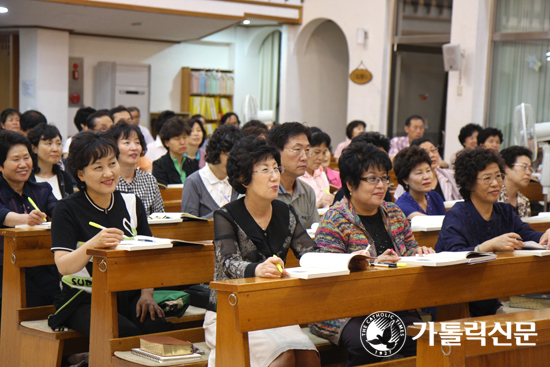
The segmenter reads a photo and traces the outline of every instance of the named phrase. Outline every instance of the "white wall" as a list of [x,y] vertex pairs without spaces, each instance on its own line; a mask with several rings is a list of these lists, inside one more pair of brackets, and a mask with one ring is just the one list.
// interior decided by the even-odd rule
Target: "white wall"
[[[42,112],[50,122],[55,124],[65,137],[67,130],[68,90],[68,49],[69,37],[68,32],[31,28],[20,29],[20,93],[19,108],[22,112],[32,109]],[[32,85],[28,94],[24,91],[23,84]]]

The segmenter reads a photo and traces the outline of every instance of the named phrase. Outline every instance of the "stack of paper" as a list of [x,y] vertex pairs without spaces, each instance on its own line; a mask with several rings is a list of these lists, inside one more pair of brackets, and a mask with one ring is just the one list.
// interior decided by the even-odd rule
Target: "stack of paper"
[[430,231],[441,230],[442,224],[445,217],[441,215],[437,216],[416,216],[411,219],[411,231]]
[[427,266],[431,267],[446,266],[460,264],[475,264],[489,261],[496,260],[496,255],[492,253],[483,253],[471,251],[461,251],[459,252],[443,252],[419,256],[403,256],[399,262],[407,263],[407,264]]

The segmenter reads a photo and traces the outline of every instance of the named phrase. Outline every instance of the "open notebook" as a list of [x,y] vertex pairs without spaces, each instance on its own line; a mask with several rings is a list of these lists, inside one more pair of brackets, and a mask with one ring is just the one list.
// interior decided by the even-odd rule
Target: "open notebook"
[[404,256],[398,261],[413,265],[419,265],[432,267],[456,265],[457,264],[473,264],[495,260],[497,258],[495,254],[491,253],[483,253],[471,251],[463,251],[459,252],[443,252],[430,254],[422,256]]
[[525,241],[524,245],[522,250],[514,250],[515,255],[516,254],[524,255],[539,256],[549,256],[550,254],[550,250],[546,250],[546,246],[543,246],[533,241]]
[[204,246],[204,243],[170,239],[153,237],[149,236],[137,235],[138,236],[121,241],[119,245],[115,247],[115,250],[135,251],[140,250],[158,249],[171,248],[174,246]]
[[352,269],[359,269],[357,262],[363,262],[367,263],[371,258],[365,255],[337,253],[305,253],[300,260],[300,267],[286,268],[287,271],[290,277],[295,278],[308,279],[344,275],[348,275]]

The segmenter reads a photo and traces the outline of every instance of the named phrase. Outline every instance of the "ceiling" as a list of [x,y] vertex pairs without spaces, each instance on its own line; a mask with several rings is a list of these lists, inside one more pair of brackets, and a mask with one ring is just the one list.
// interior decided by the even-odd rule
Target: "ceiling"
[[178,15],[106,8],[32,0],[0,0],[0,6],[4,6],[9,9],[8,13],[0,14],[0,29],[7,29],[21,27],[41,27],[68,30],[72,33],[110,36],[178,42],[196,40],[241,22],[239,19],[222,19],[203,17]]

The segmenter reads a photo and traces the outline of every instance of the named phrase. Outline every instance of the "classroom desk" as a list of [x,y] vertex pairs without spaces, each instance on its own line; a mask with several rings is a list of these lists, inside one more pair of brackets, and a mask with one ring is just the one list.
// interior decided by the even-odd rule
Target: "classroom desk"
[[88,250],[88,254],[93,256],[94,261],[91,316],[90,347],[90,357],[89,366],[94,367],[112,366],[109,339],[118,338],[117,298],[115,292],[155,287],[163,287],[208,282],[213,279],[214,259],[214,253],[213,244],[204,246],[176,247],[170,249],[137,251],[133,252],[109,250]]
[[378,311],[391,311],[452,304],[462,304],[469,301],[509,296],[518,294],[544,292],[549,290],[548,277],[550,273],[550,257],[516,256],[512,254],[499,254],[496,261],[473,265],[461,265],[434,268],[410,266],[398,269],[374,269],[343,276],[308,280],[251,278],[210,282],[211,288],[218,291],[217,316],[216,367],[231,367],[250,366],[247,333],[251,331],[339,318],[366,315]]
[[160,224],[154,224],[150,226],[153,236],[157,237],[174,239],[192,241],[214,240],[214,223],[212,219],[205,221],[184,221],[180,223]]

